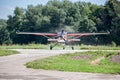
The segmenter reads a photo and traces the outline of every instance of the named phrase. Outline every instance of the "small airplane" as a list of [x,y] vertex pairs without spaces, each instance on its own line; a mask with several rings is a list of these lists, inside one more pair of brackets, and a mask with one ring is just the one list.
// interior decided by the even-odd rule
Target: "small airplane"
[[[32,35],[43,36],[49,39],[47,40],[50,42],[57,42],[55,44],[50,46],[50,50],[52,50],[54,46],[55,47],[58,43],[60,43],[64,45],[66,45],[71,42],[77,42],[81,40],[77,38],[84,36],[98,35],[105,35],[109,34],[109,32],[107,33],[69,33],[64,30],[60,31],[62,32],[52,33],[44,33],[30,32],[19,32],[19,31],[15,33],[18,34],[25,34]],[[74,49],[73,45],[72,47],[71,47],[73,51]],[[63,50],[64,49],[66,48],[63,46]],[[73,38],[70,38],[71,37]]]

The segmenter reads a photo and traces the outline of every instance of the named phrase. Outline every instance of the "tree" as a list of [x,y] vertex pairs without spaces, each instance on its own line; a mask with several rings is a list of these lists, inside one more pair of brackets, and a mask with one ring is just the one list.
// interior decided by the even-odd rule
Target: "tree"
[[85,18],[81,21],[80,22],[78,26],[79,26],[79,30],[78,28],[79,32],[95,32],[96,30],[95,23],[91,20],[86,17],[87,18]]
[[120,42],[120,34],[119,36],[120,32],[120,2],[116,0],[108,0],[108,1],[105,6],[104,13],[106,14],[103,14],[104,18],[104,24],[107,28],[107,31],[108,29],[111,33],[111,36],[113,36],[108,39],[111,41],[112,43],[112,41],[118,44],[120,44],[119,40]]
[[13,42],[14,43],[25,43],[26,42],[25,37],[21,36],[23,37],[21,39],[20,36],[17,35],[16,32],[17,31],[19,30],[20,31],[25,29],[25,25],[24,27],[25,22],[25,18],[24,9],[17,7],[16,8],[14,11],[14,15],[13,16],[9,15],[8,17],[7,24],[7,28],[10,33],[10,38]]
[[0,44],[11,44],[11,39],[10,41],[9,33],[6,27],[7,27],[7,24],[5,20],[1,19],[0,20]]

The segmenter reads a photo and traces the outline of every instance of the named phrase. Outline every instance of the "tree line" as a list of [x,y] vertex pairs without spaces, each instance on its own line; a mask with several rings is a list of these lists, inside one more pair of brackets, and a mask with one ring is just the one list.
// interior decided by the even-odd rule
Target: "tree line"
[[28,5],[27,9],[25,9],[18,7],[14,10],[14,14],[13,15],[9,15],[7,20],[0,19],[0,44],[27,44],[32,42],[37,43],[41,43],[45,44],[47,43],[46,38],[41,36],[25,35],[18,35],[17,36],[16,31],[36,32],[55,32],[59,31],[63,28],[69,32],[78,32],[82,33],[89,32],[110,32],[111,34],[109,35],[97,36],[81,37],[81,43],[86,44],[111,44],[111,42],[113,42],[120,46],[120,2],[117,0],[109,0],[104,4],[106,5],[99,5],[83,2],[77,1],[79,2],[72,3],[71,1],[67,0],[49,0],[46,5],[42,5],[40,4],[36,6],[30,5]]

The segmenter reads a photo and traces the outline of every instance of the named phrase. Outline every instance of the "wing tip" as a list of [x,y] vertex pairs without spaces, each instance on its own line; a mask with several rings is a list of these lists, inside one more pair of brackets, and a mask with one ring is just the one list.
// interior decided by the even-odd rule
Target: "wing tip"
[[19,34],[20,31],[18,30],[17,29],[16,34]]

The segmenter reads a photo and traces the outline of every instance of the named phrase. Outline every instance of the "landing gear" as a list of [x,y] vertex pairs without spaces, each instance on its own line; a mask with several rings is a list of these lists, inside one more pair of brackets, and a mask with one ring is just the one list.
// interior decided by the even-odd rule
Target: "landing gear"
[[52,48],[54,47],[50,46],[50,50],[52,50]]
[[63,51],[65,49],[64,45],[63,47]]
[[50,45],[50,50],[52,50],[58,43],[53,44],[55,45]]
[[[54,50],[53,49],[58,43],[53,44],[55,45],[50,45],[49,49],[50,47],[50,50]],[[74,46],[72,45],[70,46],[69,47],[73,50],[74,50]],[[64,44],[62,49],[65,50],[66,46]]]
[[72,47],[71,47],[73,51],[74,49],[73,45]]

